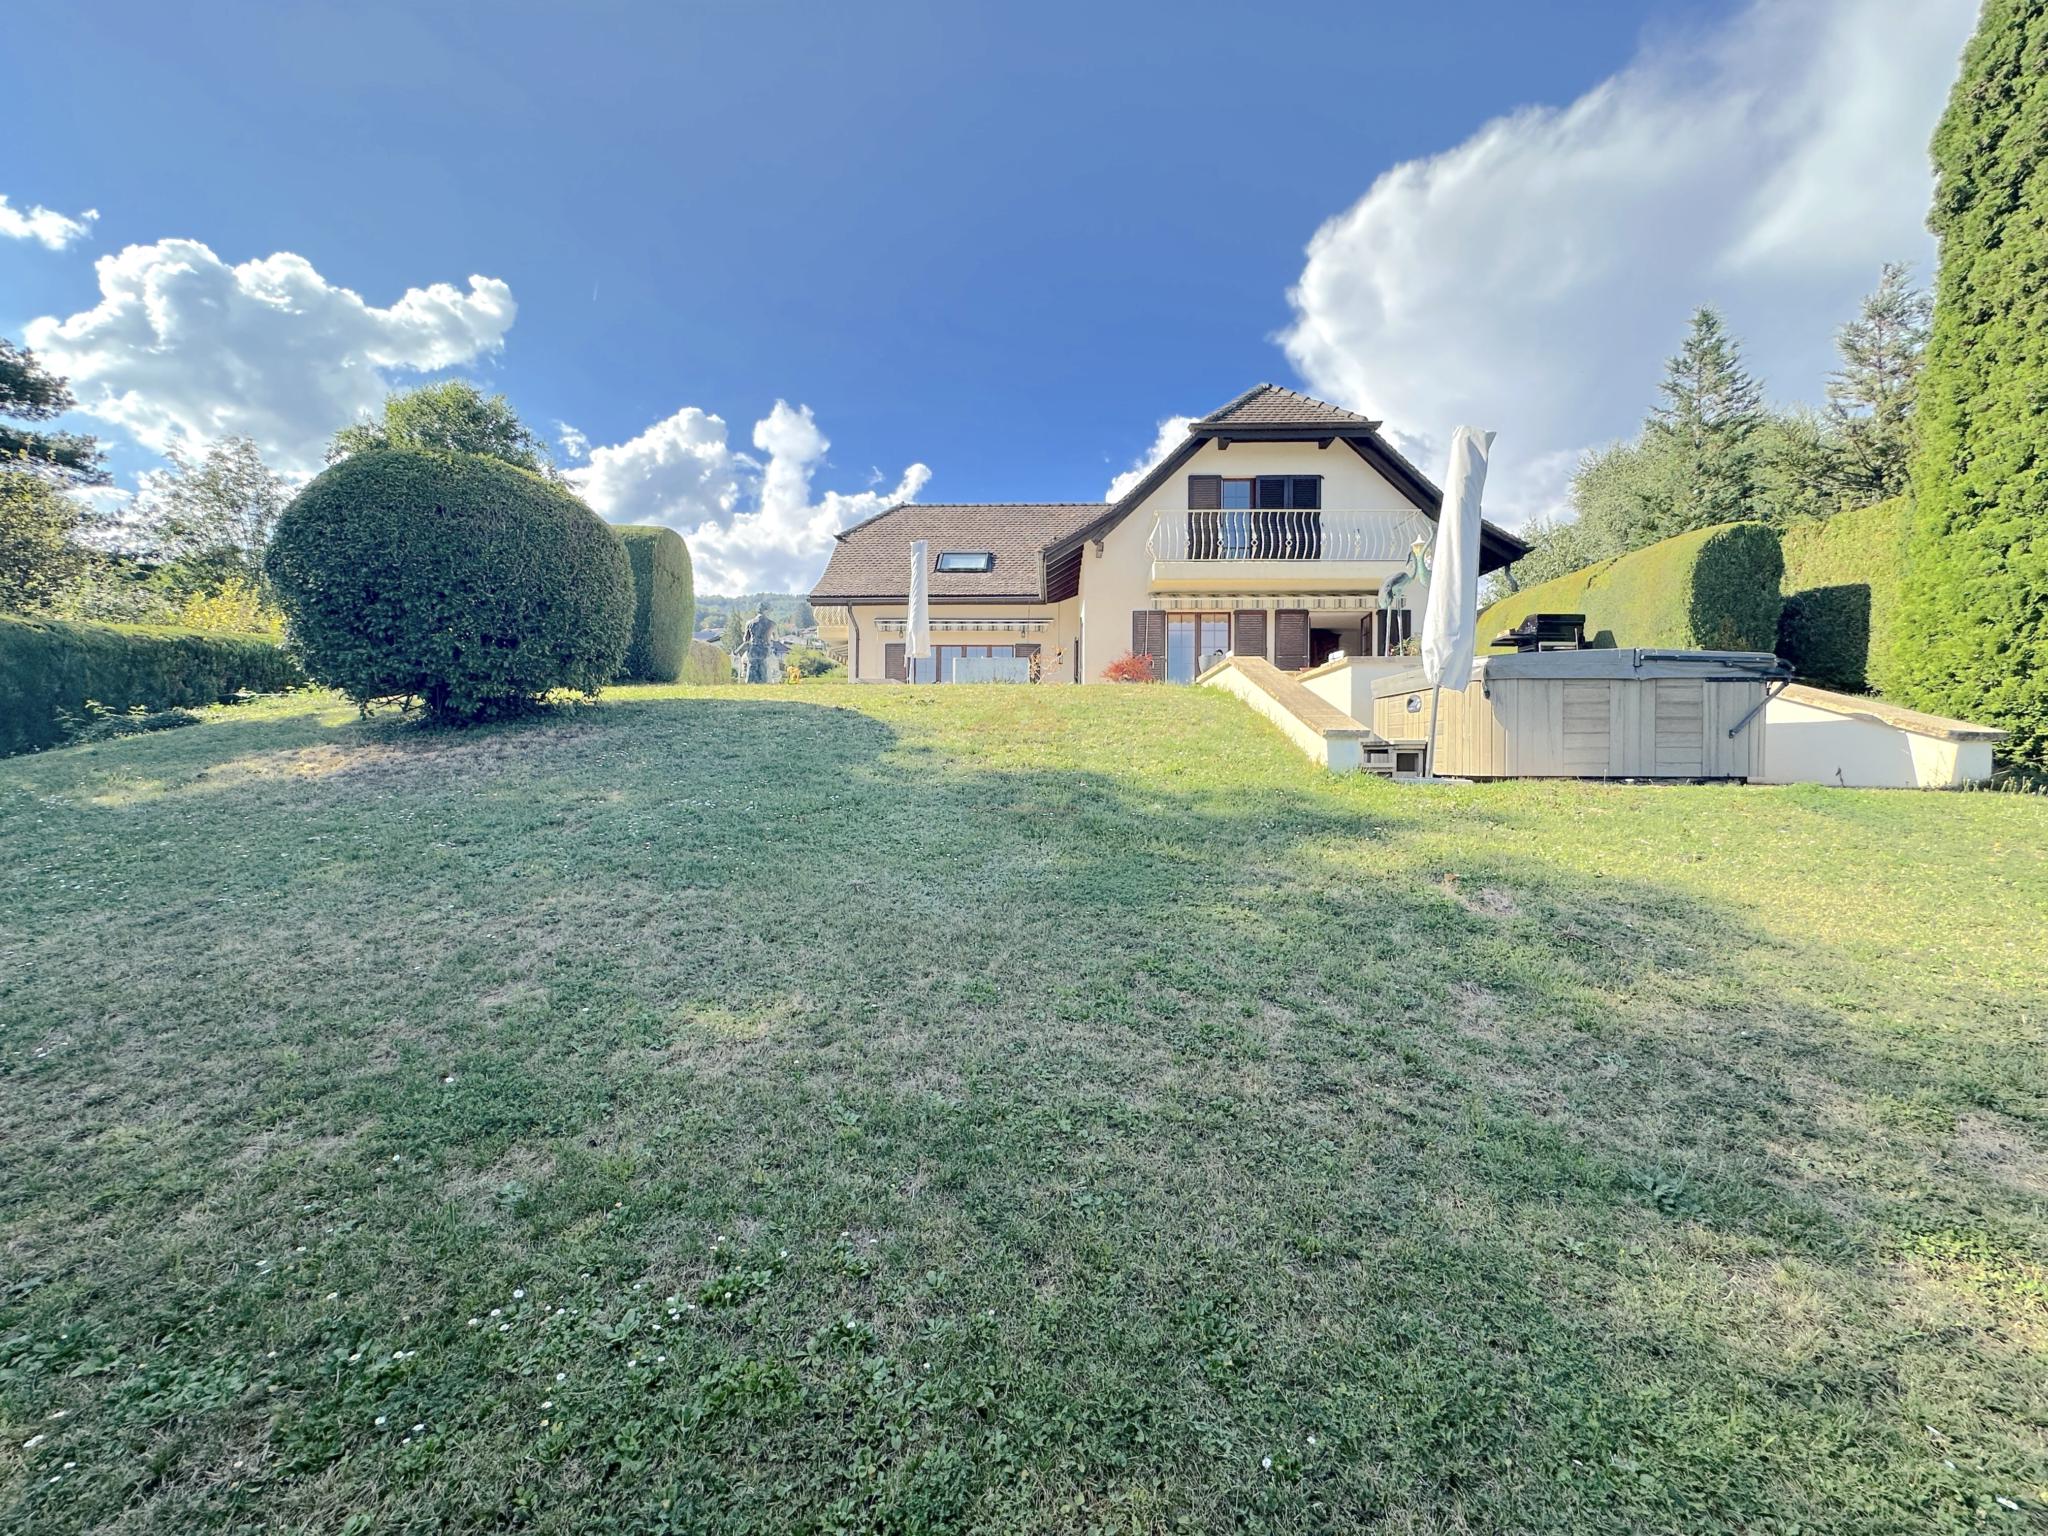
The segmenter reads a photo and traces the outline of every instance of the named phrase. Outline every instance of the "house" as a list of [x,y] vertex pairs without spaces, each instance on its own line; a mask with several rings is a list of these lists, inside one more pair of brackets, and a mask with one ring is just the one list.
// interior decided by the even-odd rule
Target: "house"
[[[823,643],[846,662],[852,681],[950,682],[961,659],[1028,657],[1031,677],[1040,682],[1100,681],[1106,668],[1131,651],[1144,654],[1161,680],[1187,684],[1221,653],[1262,657],[1288,672],[1307,670],[1333,655],[1399,655],[1416,628],[1427,588],[1411,582],[1389,612],[1379,606],[1381,587],[1406,569],[1414,543],[1433,539],[1441,492],[1381,436],[1377,420],[1265,383],[1191,424],[1186,439],[1114,503],[901,504],[837,534],[828,567],[810,595]],[[922,539],[927,548],[932,656],[908,659],[904,637],[912,544]],[[1488,524],[1482,532],[1482,571],[1505,566],[1526,551],[1519,539]]]

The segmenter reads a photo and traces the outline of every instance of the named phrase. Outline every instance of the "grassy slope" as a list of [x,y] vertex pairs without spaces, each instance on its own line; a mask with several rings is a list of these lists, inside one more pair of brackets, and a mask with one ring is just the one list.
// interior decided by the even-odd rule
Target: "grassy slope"
[[2048,1493],[2048,1073],[2043,1046],[2048,801],[2026,797],[1526,784],[1429,790],[1323,779],[1233,701],[1187,690],[628,690],[555,721],[435,738],[299,699],[227,711],[207,726],[0,765],[0,1529],[361,1530],[1213,1529],[1925,1531],[2024,1521]]

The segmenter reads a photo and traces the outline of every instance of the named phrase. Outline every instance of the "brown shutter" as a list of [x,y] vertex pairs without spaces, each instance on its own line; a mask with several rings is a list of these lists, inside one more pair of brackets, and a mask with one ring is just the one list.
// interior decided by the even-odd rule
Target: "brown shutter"
[[1308,610],[1277,610],[1273,616],[1273,664],[1283,671],[1304,670],[1309,664],[1310,626]]
[[1189,510],[1221,509],[1222,504],[1222,477],[1218,475],[1190,475],[1187,481]]
[[1166,617],[1165,612],[1149,610],[1133,610],[1133,653],[1150,656],[1154,681],[1160,681],[1165,679]]
[[885,643],[885,677],[889,680],[902,682],[907,681],[908,675],[906,661],[906,644],[902,642]]
[[1235,655],[1242,657],[1258,657],[1264,659],[1267,655],[1267,615],[1263,609],[1236,610],[1234,614],[1232,649]]
[[1012,646],[1012,654],[1018,658],[1027,659],[1031,666],[1030,678],[1034,682],[1039,681],[1039,658],[1040,645],[1036,643],[1019,643]]

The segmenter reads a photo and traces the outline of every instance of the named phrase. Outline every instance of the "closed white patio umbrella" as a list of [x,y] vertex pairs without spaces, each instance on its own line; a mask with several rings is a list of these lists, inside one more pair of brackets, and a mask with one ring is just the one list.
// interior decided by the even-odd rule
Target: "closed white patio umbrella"
[[[918,540],[911,543],[911,565],[908,610],[905,629],[905,662],[927,659],[931,656],[929,601],[929,578],[928,541]],[[914,668],[909,668],[910,674],[914,677]]]
[[1457,690],[1467,686],[1476,649],[1477,589],[1480,555],[1481,499],[1494,432],[1460,425],[1454,433],[1431,561],[1428,598],[1422,626],[1421,651],[1423,678],[1433,689],[1429,741],[1424,764],[1425,777],[1434,777],[1434,753],[1441,689],[1447,679]]

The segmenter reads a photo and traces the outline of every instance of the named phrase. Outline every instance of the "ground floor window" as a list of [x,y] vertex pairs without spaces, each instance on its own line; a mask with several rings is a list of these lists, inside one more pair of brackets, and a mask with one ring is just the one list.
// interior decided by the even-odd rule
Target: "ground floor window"
[[917,683],[954,682],[954,663],[965,657],[985,658],[989,657],[1008,658],[1021,654],[1029,655],[1036,647],[1023,648],[1007,644],[946,644],[932,646],[932,655],[926,658],[913,658],[908,661],[909,680]]
[[1166,681],[1170,683],[1192,683],[1199,674],[1231,648],[1230,629],[1231,614],[1225,612],[1204,613],[1169,613],[1166,617]]

